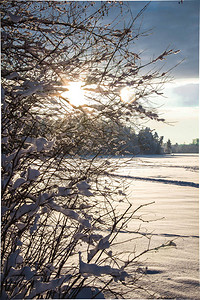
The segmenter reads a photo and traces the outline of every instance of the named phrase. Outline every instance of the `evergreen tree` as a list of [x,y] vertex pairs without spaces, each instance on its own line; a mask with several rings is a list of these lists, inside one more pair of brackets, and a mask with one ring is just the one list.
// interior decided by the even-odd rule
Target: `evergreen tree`
[[166,152],[167,154],[171,154],[172,152],[172,145],[170,139],[168,139],[166,147]]

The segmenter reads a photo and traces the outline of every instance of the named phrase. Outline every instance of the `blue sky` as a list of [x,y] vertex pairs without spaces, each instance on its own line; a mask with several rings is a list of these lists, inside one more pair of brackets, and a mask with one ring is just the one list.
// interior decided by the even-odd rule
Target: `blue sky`
[[[162,106],[159,110],[163,116],[171,125],[151,121],[145,125],[157,131],[159,135],[164,135],[166,141],[169,137],[173,143],[190,143],[195,138],[199,136],[198,130],[199,124],[199,115],[198,111],[199,95],[199,5],[199,0],[191,1],[187,0],[180,4],[176,1],[152,1],[144,13],[142,27],[144,29],[152,29],[150,36],[140,38],[135,46],[137,50],[143,50],[143,60],[163,52],[167,47],[182,50],[179,54],[170,57],[167,61],[165,67],[169,68],[175,65],[184,59],[184,61],[171,72],[174,78],[173,83],[167,83],[163,91],[166,97],[155,98],[154,102],[158,107]],[[148,2],[145,1],[129,1],[129,4],[134,14]]]

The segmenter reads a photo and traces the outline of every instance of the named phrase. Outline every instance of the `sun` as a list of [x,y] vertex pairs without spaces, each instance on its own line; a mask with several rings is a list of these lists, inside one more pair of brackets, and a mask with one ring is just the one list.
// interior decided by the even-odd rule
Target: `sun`
[[120,95],[121,101],[122,101],[126,103],[130,103],[136,100],[136,96],[133,90],[134,89],[132,89],[129,87],[125,87],[120,91]]
[[85,95],[84,91],[82,87],[83,86],[83,82],[79,81],[77,82],[71,82],[65,87],[69,90],[67,91],[62,93],[62,97],[67,98],[71,104],[76,106],[80,106],[86,103]]
[[[65,98],[69,101],[71,105],[78,106],[76,107],[81,106],[87,103],[86,96],[86,92],[83,87],[84,86],[84,82],[82,81],[77,81],[73,82],[68,82],[68,84],[63,87],[67,89],[60,95]],[[126,103],[130,103],[136,100],[136,96],[134,91],[133,88],[127,87],[125,87],[121,89],[120,94],[121,101]]]

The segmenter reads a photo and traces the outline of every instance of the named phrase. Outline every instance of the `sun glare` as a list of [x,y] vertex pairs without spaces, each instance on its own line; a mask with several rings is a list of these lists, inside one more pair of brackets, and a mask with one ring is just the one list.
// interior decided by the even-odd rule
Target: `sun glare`
[[68,86],[67,84],[66,88],[69,90],[63,93],[62,92],[62,96],[67,98],[72,105],[79,106],[85,104],[84,90],[82,88],[83,82],[79,82],[81,81],[77,82],[70,82]]
[[[83,83],[82,81],[78,81],[76,82],[69,82],[68,85],[65,86],[68,90],[62,93],[61,95],[67,99],[68,99],[71,104],[76,106],[80,106],[85,104],[87,101],[85,96],[85,92],[83,88]],[[136,100],[136,96],[133,89],[129,87],[125,87],[120,91],[120,95],[121,101],[122,101],[126,103],[130,103]]]
[[128,103],[130,103],[136,100],[136,98],[135,94],[131,88],[129,87],[124,87],[120,92],[121,101]]

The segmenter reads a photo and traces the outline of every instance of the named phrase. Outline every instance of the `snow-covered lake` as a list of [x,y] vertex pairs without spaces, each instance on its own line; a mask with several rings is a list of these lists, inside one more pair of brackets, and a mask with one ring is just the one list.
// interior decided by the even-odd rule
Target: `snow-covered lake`
[[[200,299],[199,278],[199,191],[198,186],[199,174],[198,170],[199,158],[197,154],[176,154],[178,155],[156,156],[146,156],[138,157],[126,167],[118,170],[116,176],[120,178],[128,177],[129,185],[130,200],[135,208],[142,204],[148,203],[154,201],[155,203],[145,207],[141,211],[146,220],[159,219],[149,223],[142,223],[141,231],[147,231],[152,233],[152,244],[155,245],[161,244],[171,239],[175,243],[176,247],[164,248],[155,253],[149,253],[143,257],[144,265],[148,266],[147,274],[144,278],[144,285],[148,290],[156,293],[159,298]],[[146,294],[142,295],[134,291],[125,298],[135,299],[141,297],[146,299]],[[130,242],[123,247],[131,250],[134,244]],[[136,224],[132,224],[133,230]]]

